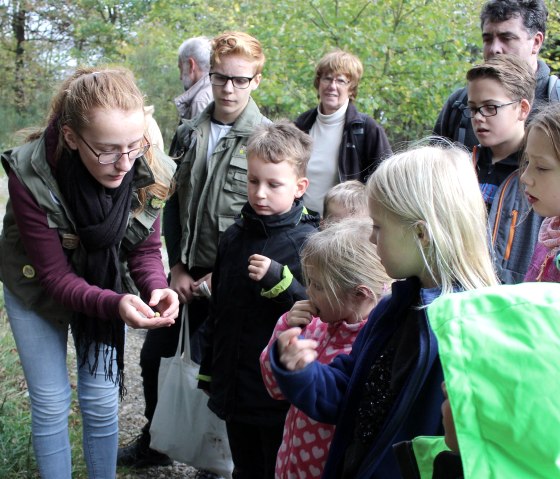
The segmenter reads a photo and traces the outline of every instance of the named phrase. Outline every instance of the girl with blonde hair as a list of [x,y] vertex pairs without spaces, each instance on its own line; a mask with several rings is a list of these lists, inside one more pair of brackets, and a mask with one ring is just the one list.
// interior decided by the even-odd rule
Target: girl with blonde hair
[[351,353],[339,355],[329,366],[316,362],[318,343],[313,339],[298,339],[302,330],[298,326],[282,333],[270,349],[271,368],[280,388],[291,403],[317,421],[337,424],[322,478],[378,478],[399,477],[399,470],[391,449],[392,444],[421,435],[436,435],[441,431],[442,371],[438,356],[437,342],[428,322],[426,306],[439,296],[461,290],[469,290],[497,283],[487,245],[486,210],[468,154],[457,147],[419,146],[383,161],[367,183],[370,214],[373,221],[372,242],[376,244],[379,257],[389,276],[400,281],[393,283],[391,295],[381,299],[354,344]]
[[[325,230],[315,233],[309,237],[301,253],[301,261],[309,299],[296,302],[290,311],[279,319],[270,342],[260,357],[262,375],[269,394],[276,399],[285,399],[278,387],[270,368],[269,349],[280,333],[295,326],[304,328],[303,337],[316,340],[319,344],[318,361],[328,365],[338,354],[350,352],[354,341],[366,322],[368,315],[384,294],[389,291],[391,280],[386,274],[378,258],[375,247],[369,240],[372,230],[371,220],[365,218],[349,218],[327,226]],[[279,479],[290,477],[318,477],[323,469],[335,426],[314,421],[296,407],[292,405],[286,417],[282,442],[276,462],[275,477]]]
[[124,355],[125,325],[135,328],[154,328],[173,325],[178,312],[178,295],[168,287],[161,257],[160,224],[159,214],[169,191],[174,165],[170,159],[152,148],[147,136],[143,97],[129,70],[80,68],[63,82],[52,102],[46,128],[29,136],[27,143],[2,154],[2,161],[8,175],[9,197],[0,244],[0,272],[4,287],[5,305],[26,379],[31,403],[33,445],[41,477],[45,479],[71,479],[72,469],[68,425],[71,391],[66,361],[68,328],[72,333],[77,354],[78,383],[77,392],[83,423],[84,454],[89,478],[115,478],[118,441],[118,395],[124,396]]
[[323,217],[323,222],[328,223],[335,222],[345,218],[354,216],[365,217],[369,215],[365,185],[357,180],[348,180],[332,187],[327,193],[324,198]]

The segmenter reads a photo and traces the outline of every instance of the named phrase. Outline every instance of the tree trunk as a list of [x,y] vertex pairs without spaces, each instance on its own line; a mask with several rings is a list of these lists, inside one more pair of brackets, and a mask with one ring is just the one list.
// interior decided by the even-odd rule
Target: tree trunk
[[27,12],[25,6],[25,2],[14,2],[14,12],[12,22],[12,30],[16,41],[15,56],[15,66],[14,98],[16,108],[19,113],[22,113],[26,107],[25,80],[25,64],[24,59],[25,47],[24,49],[25,40],[26,20]]

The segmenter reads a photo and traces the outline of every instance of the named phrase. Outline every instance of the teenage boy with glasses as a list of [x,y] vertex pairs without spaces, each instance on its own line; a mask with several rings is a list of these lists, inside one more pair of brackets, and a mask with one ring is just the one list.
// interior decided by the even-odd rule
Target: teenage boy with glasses
[[[251,97],[251,93],[258,88],[265,59],[260,43],[254,38],[242,32],[226,32],[213,39],[209,74],[214,100],[195,120],[185,121],[177,128],[176,141],[170,156],[180,158],[180,164],[176,176],[176,192],[168,202],[164,211],[164,229],[171,273],[171,287],[178,293],[180,301],[186,304],[201,296],[198,288],[204,281],[211,288],[211,274],[216,255],[219,237],[232,223],[247,200],[247,174],[246,145],[249,136],[257,125],[270,122],[261,113]],[[195,316],[189,307],[190,321],[201,322],[205,319],[207,311]],[[207,299],[197,299],[197,303],[207,304]]]
[[468,103],[462,114],[469,120],[480,144],[473,148],[473,161],[476,168],[481,191],[488,208],[491,237],[498,275],[504,284],[522,282],[529,263],[542,218],[529,209],[519,184],[519,167],[526,120],[529,114],[534,97],[536,80],[534,72],[528,63],[516,55],[500,54],[479,65],[471,68],[466,75],[467,80]]

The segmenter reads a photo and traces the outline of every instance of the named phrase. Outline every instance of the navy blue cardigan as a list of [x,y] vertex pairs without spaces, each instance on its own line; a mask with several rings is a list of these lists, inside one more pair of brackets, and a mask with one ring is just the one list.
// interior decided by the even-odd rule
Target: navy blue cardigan
[[[355,426],[356,413],[366,378],[375,360],[383,351],[388,341],[406,318],[419,296],[423,305],[429,305],[440,293],[439,289],[421,289],[417,277],[393,283],[392,295],[381,300],[357,338],[349,355],[339,355],[330,365],[323,365],[316,361],[299,371],[288,371],[279,363],[276,343],[270,351],[271,365],[281,390],[289,401],[315,420],[337,425],[322,479],[340,477],[346,451],[352,440]],[[436,339],[429,325],[425,309],[417,309],[414,316],[419,326],[419,353],[418,358],[379,435],[360,467],[357,478],[376,478],[383,479],[400,478],[400,472],[391,447],[394,443],[423,435],[442,435],[441,406],[443,398],[440,386],[443,376],[439,360]]]

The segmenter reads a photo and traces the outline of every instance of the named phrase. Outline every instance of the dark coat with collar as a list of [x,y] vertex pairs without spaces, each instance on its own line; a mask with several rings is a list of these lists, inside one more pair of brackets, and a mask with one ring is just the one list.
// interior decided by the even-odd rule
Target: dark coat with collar
[[[319,216],[308,214],[300,200],[296,200],[291,210],[283,215],[258,216],[248,203],[243,207],[241,216],[224,232],[219,244],[217,260],[213,271],[211,308],[207,333],[205,337],[207,343],[200,370],[200,387],[210,391],[209,408],[223,419],[260,425],[271,425],[282,424],[289,406],[288,402],[273,400],[266,390],[261,374],[259,358],[262,351],[267,345],[279,317],[291,308],[296,301],[307,298],[301,275],[300,251],[308,235],[317,229]],[[277,268],[277,276],[272,280],[268,274],[258,283],[248,277],[249,256],[259,254],[269,257],[284,268]]]
[[[361,398],[364,384],[374,362],[383,351],[390,338],[406,318],[420,296],[422,305],[427,305],[439,295],[439,289],[421,290],[417,277],[393,283],[392,295],[382,299],[372,312],[367,323],[358,336],[349,355],[339,355],[330,365],[322,365],[316,361],[301,370],[293,372],[283,368],[278,359],[277,343],[270,349],[271,367],[281,390],[291,403],[315,420],[337,425],[322,478],[327,479],[340,477],[346,451],[352,440],[355,427],[356,412]],[[414,310],[419,329],[419,356],[381,431],[362,463],[355,479],[391,479],[400,477],[399,469],[391,447],[394,443],[424,435],[438,435],[442,433],[441,405],[443,397],[440,387],[443,375],[438,355],[437,341],[429,325],[425,309]]]
[[[339,155],[339,172],[340,182],[351,180],[358,180],[364,183],[378,165],[380,161],[392,154],[391,147],[383,128],[367,115],[358,112],[354,104],[350,101],[346,113],[345,122]],[[300,115],[294,122],[297,127],[304,132],[309,133],[318,116],[318,108],[313,108]]]

